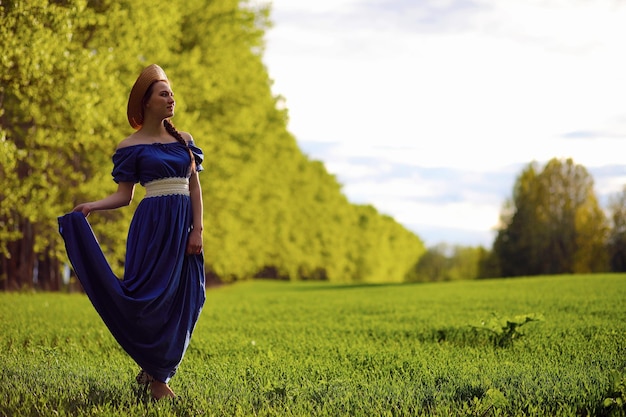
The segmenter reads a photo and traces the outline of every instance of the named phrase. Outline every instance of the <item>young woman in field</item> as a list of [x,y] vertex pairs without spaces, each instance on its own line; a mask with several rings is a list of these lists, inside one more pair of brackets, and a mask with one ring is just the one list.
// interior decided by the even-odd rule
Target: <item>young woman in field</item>
[[[204,260],[202,251],[203,205],[198,175],[203,157],[202,151],[194,145],[191,134],[177,131],[169,120],[174,114],[175,101],[168,79],[160,66],[150,65],[141,72],[130,93],[127,111],[129,123],[137,131],[120,142],[113,156],[113,179],[118,185],[117,191],[101,200],[80,204],[70,213],[59,218],[59,230],[65,241],[68,256],[86,293],[116,340],[141,368],[136,382],[149,386],[154,399],[176,397],[168,384],[182,359],[205,300]],[[128,234],[124,277],[121,281],[114,275],[86,219],[92,211],[115,209],[130,204],[137,182],[146,187],[146,194],[134,213]]]

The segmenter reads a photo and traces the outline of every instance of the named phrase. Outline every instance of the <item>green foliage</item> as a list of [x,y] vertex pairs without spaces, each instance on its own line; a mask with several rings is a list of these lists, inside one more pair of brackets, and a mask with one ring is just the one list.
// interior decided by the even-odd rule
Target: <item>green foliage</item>
[[626,376],[621,375],[618,371],[613,370],[610,374],[610,389],[603,403],[604,407],[608,409],[616,415],[619,413],[622,415],[626,414]]
[[419,259],[408,278],[408,282],[413,282],[442,281],[446,280],[449,267],[450,260],[446,253],[445,254],[446,247],[441,245],[433,248],[428,248],[424,254]]
[[493,246],[493,251],[502,276],[572,273],[601,272],[609,270],[605,244],[608,230],[605,216],[598,204],[593,187],[593,179],[584,167],[576,164],[570,159],[562,161],[555,158],[549,161],[540,172],[536,163],[531,163],[519,176],[514,187],[512,199],[505,204],[501,216],[501,226]]
[[521,327],[526,323],[545,320],[542,314],[532,313],[531,314],[517,315],[511,318],[507,318],[499,317],[496,313],[492,313],[492,317],[490,319],[482,321],[480,326],[471,326],[474,328],[487,331],[492,333],[494,346],[501,347],[508,347],[512,345],[514,341],[523,336],[519,329]]
[[475,395],[470,402],[463,405],[463,414],[467,416],[472,416],[481,417],[489,415],[496,415],[500,414],[495,410],[501,410],[507,406],[507,400],[503,393],[496,389],[490,388],[480,398]]
[[[41,416],[55,415],[144,416],[486,416],[583,416],[622,415],[615,405],[605,407],[605,399],[623,397],[623,373],[626,333],[623,305],[626,294],[626,275],[571,275],[500,280],[457,281],[440,284],[356,285],[318,283],[246,282],[209,290],[206,304],[187,353],[171,385],[181,399],[174,402],[149,402],[133,381],[138,369],[108,332],[85,296],[54,293],[36,294],[0,293],[0,415]],[[549,320],[527,329],[526,335],[505,349],[495,348],[486,333],[466,326],[497,310],[504,318],[540,309]],[[618,368],[622,374],[610,381],[609,373]]]
[[[55,219],[80,202],[100,199],[116,189],[111,177],[111,157],[118,142],[132,132],[125,118],[126,98],[137,74],[146,64],[157,62],[165,68],[176,92],[177,114],[174,121],[180,130],[190,131],[207,156],[201,176],[205,206],[205,248],[208,274],[223,281],[242,280],[258,276],[283,279],[310,279],[340,281],[400,281],[425,250],[420,239],[392,219],[347,201],[336,178],[329,174],[321,162],[311,160],[298,149],[296,140],[287,130],[287,111],[279,109],[280,97],[272,96],[270,80],[262,60],[265,31],[271,26],[269,5],[248,1],[173,0],[161,11],[149,0],[96,1],[72,0],[62,2],[40,0],[0,2],[0,187],[0,289],[31,287],[36,280],[42,289],[59,289],[61,264],[66,261]],[[118,276],[123,273],[126,232],[132,212],[144,191],[138,190],[132,208],[92,214],[89,219],[108,259]]]
[[608,207],[610,223],[610,232],[608,240],[608,248],[611,270],[615,272],[622,272],[626,271],[626,187],[624,187],[621,192],[614,195],[610,198]]
[[412,282],[445,281],[468,279],[473,279],[481,277],[481,262],[486,255],[486,250],[481,247],[472,247],[457,245],[451,246],[447,244],[439,244],[439,245],[429,248],[426,251],[419,259],[407,277],[407,281]]

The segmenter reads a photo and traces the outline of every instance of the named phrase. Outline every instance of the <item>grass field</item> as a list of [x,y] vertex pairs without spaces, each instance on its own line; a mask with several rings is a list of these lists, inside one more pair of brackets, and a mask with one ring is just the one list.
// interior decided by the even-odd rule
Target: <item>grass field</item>
[[626,389],[626,275],[581,275],[409,285],[339,285],[312,283],[248,282],[209,290],[206,304],[188,352],[170,386],[181,396],[178,400],[153,402],[133,382],[138,369],[109,334],[85,296],[61,294],[0,294],[0,416],[120,415],[125,416],[497,416],[625,416]]

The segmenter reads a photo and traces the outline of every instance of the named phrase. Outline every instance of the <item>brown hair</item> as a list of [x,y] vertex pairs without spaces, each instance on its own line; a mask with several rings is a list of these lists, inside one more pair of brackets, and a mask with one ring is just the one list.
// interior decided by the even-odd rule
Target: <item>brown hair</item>
[[[185,139],[184,139],[180,133],[173,125],[169,119],[165,119],[163,122],[165,128],[168,133],[176,139],[176,140],[187,148],[190,156],[191,162],[191,172],[193,173],[196,168],[195,158]],[[150,98],[153,91],[153,86],[158,80],[152,83],[147,89],[142,101],[142,118],[143,116],[143,112],[145,108],[145,105],[149,98]]]
[[191,160],[191,172],[194,172],[196,168],[195,158],[192,152],[187,143],[180,133],[173,125],[168,119],[165,119],[163,123],[167,132],[172,136],[177,139],[177,141],[185,146],[188,150]]

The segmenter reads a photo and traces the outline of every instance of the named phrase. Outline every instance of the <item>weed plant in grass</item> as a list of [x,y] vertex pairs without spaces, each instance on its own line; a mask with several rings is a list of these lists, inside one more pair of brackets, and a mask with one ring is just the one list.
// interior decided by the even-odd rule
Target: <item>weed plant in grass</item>
[[[209,290],[206,304],[185,359],[170,385],[180,396],[179,400],[154,402],[133,383],[138,369],[112,338],[84,295],[55,294],[0,294],[0,416],[124,415],[129,416],[504,416],[624,416],[624,407],[619,405],[621,377],[626,376],[626,275],[580,275],[411,285],[344,285],[255,281]],[[480,326],[517,320],[514,340],[499,344],[497,331],[487,331]],[[542,317],[543,321],[520,321],[523,316]]]

